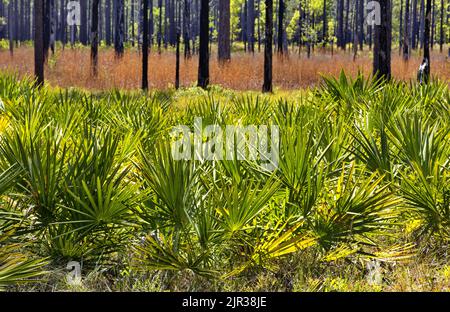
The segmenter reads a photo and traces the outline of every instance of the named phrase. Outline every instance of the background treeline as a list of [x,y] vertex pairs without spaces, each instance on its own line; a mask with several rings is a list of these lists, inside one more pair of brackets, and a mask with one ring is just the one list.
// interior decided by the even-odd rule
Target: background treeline
[[[366,6],[369,0],[303,0],[299,1],[273,0],[273,42],[278,52],[286,52],[289,47],[304,46],[309,53],[317,45],[330,47],[335,44],[344,49],[350,44],[362,50],[365,43],[372,48],[374,33],[372,27],[366,23]],[[250,52],[261,51],[265,35],[265,1],[257,0],[211,0],[210,4],[209,17],[209,42],[219,44],[219,57],[226,59],[230,57],[230,46]],[[182,39],[186,56],[198,52],[200,29],[199,25],[201,0],[148,0],[149,11],[148,32],[151,45],[157,46],[158,50],[175,47],[178,33]],[[143,27],[142,0],[100,0],[99,4],[98,25],[98,36],[102,45],[115,46],[117,53],[122,53],[124,46],[136,46],[142,43]],[[67,26],[68,0],[44,0],[45,6],[44,34],[46,49],[53,48],[56,41],[72,45],[79,43],[86,45],[91,44],[92,8],[93,0],[80,0],[80,26]],[[424,36],[426,0],[392,0],[392,40],[407,53],[412,49],[423,48]],[[11,52],[14,46],[33,38],[33,1],[21,0],[0,0],[0,39],[9,39]],[[441,52],[449,37],[450,2],[446,0],[431,0],[431,48],[438,44]]]

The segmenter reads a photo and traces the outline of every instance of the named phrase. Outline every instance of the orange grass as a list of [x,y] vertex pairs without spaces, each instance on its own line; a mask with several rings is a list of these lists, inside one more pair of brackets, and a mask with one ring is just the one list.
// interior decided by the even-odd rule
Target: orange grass
[[[93,78],[90,73],[90,49],[80,48],[72,49],[67,47],[57,51],[55,55],[50,58],[46,67],[45,78],[52,86],[69,87],[78,87],[94,90],[105,90],[115,88],[130,90],[139,88],[141,77],[141,56],[137,50],[128,50],[122,59],[116,59],[112,49],[101,49],[99,56],[99,74],[97,78]],[[317,49],[310,59],[306,58],[305,52],[299,57],[298,53],[291,52],[288,58],[280,58],[274,55],[273,74],[273,81],[275,88],[289,90],[315,86],[320,79],[320,74],[338,75],[342,68],[353,77],[360,70],[366,75],[370,75],[372,68],[372,63],[369,51],[362,52],[354,61],[352,54],[340,51],[332,56],[329,52],[324,53]],[[215,53],[211,58],[210,68],[211,72],[211,83],[235,90],[260,90],[262,84],[263,62],[263,53],[257,53],[253,55],[242,52],[232,54],[232,61],[224,66],[219,65]],[[163,89],[169,88],[174,85],[175,69],[175,54],[171,52],[164,52],[160,55],[152,51],[149,60],[149,74],[150,88]],[[9,51],[0,50],[0,70],[17,73],[21,76],[32,74],[34,66],[33,61],[33,49],[29,47],[22,47],[14,50],[14,56],[10,56]],[[422,58],[417,53],[413,55],[409,62],[404,62],[398,53],[392,53],[392,74],[395,79],[405,80],[416,79],[417,70]],[[445,54],[441,54],[435,49],[432,53],[431,69],[432,74],[443,80],[450,81],[450,61]],[[194,56],[188,60],[181,59],[180,75],[181,85],[187,87],[196,85],[198,58]]]

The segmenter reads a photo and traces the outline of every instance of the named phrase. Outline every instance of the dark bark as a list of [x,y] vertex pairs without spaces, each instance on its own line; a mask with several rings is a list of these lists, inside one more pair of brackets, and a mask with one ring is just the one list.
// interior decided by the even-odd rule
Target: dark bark
[[107,46],[110,46],[112,41],[111,38],[112,37],[111,34],[112,33],[111,28],[111,0],[106,0],[105,5],[105,41]]
[[148,44],[149,40],[148,35],[148,2],[147,0],[143,0],[142,2],[141,0],[142,5],[143,27],[142,51],[142,87],[143,91],[148,90]]
[[358,10],[357,14],[358,18],[358,36],[359,48],[362,52],[363,48],[364,38],[364,0],[358,0]]
[[338,0],[337,5],[337,46],[343,49],[345,48],[344,26],[344,0]]
[[124,0],[114,0],[115,6],[115,23],[114,28],[115,32],[114,41],[115,52],[117,57],[119,57],[123,56],[124,50],[124,17],[125,19],[124,12]]
[[219,61],[227,61],[231,59],[230,28],[230,0],[219,0],[219,21],[218,44],[218,57]]
[[87,8],[88,7],[87,2],[89,0],[80,0],[80,23],[81,21],[80,28],[80,32],[79,36],[80,42],[81,44],[86,45],[88,44],[88,34],[87,36],[88,31],[88,27]]
[[8,29],[9,47],[10,55],[12,56],[14,52],[14,6],[11,0],[8,5]]
[[157,37],[158,45],[158,53],[161,53],[162,35],[162,0],[158,0],[159,15],[158,28],[158,39]]
[[400,56],[402,52],[403,42],[403,38],[402,34],[403,28],[403,0],[401,0],[400,3],[400,12],[399,16],[400,18],[399,33],[399,56]]
[[412,7],[412,25],[411,44],[411,48],[415,50],[416,48],[417,50],[417,36],[419,31],[418,31],[417,12],[417,0],[413,0]]
[[443,50],[444,38],[443,19],[444,13],[444,0],[441,0],[440,20],[440,50],[441,54]]
[[180,34],[178,31],[176,37],[176,61],[175,80],[175,89],[179,89],[180,83]]
[[93,76],[97,76],[98,72],[98,49],[99,37],[98,33],[99,15],[99,5],[100,0],[92,0],[91,26],[91,64],[92,72]]
[[322,33],[323,46],[325,47],[326,46],[327,38],[327,9],[326,11],[327,4],[326,0],[323,0],[323,12],[322,16],[323,20]]
[[374,45],[373,68],[373,75],[384,79],[389,80],[391,76],[391,9],[390,0],[379,0],[380,5],[381,9],[381,25],[374,25]]
[[247,31],[248,51],[254,53],[254,47],[255,37],[254,33],[255,13],[255,9],[254,0],[248,0],[247,3],[247,15],[246,19],[247,25],[246,23]]
[[37,87],[41,87],[44,83],[44,0],[35,0],[34,3],[34,45],[35,43],[34,50],[34,69]]
[[199,55],[199,61],[198,82],[198,86],[204,89],[206,89],[209,83],[209,0],[201,0],[200,19],[200,32]]
[[277,42],[277,49],[278,53],[283,54],[284,52],[283,38],[284,32],[284,21],[285,5],[284,0],[279,0],[279,6],[278,23]]
[[405,7],[405,19],[404,23],[403,40],[403,59],[408,61],[409,57],[409,52],[410,52],[409,48],[410,38],[409,34],[410,35],[409,8],[410,5],[409,0],[406,0]]
[[424,71],[424,82],[427,83],[429,82],[430,74],[430,63],[431,65],[430,56],[430,38],[431,16],[431,0],[427,0],[426,4],[425,15],[424,32],[423,36],[424,40],[424,60],[427,64]]
[[264,56],[264,80],[262,88],[262,92],[272,92],[272,51],[273,29],[273,0],[265,0],[265,33]]
[[[184,4],[183,17],[184,15],[183,22],[183,27],[184,53],[184,57],[186,58],[190,58],[191,54],[190,45],[190,35],[191,31],[190,22],[190,0],[184,0]],[[219,56],[220,54],[220,38],[219,40]],[[219,37],[220,35],[220,30],[219,32]]]

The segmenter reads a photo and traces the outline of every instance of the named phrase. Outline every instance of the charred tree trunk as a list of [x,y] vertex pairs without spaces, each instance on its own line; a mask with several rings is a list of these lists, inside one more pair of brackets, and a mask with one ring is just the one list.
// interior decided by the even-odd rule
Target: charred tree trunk
[[99,36],[98,32],[99,18],[99,4],[100,0],[92,0],[91,26],[91,64],[92,72],[93,76],[97,76],[98,72],[98,50]]
[[344,25],[344,0],[338,0],[337,5],[337,46],[343,49],[345,49]]
[[105,5],[105,37],[106,45],[109,46],[110,46],[112,41],[111,38],[111,0],[106,0]]
[[149,40],[148,35],[148,1],[144,0],[140,2],[142,6],[143,26],[142,49],[142,88],[144,91],[148,90],[148,44]]
[[428,84],[430,77],[430,63],[431,65],[430,58],[430,38],[431,16],[431,0],[427,0],[426,3],[425,15],[424,32],[423,36],[424,40],[424,62],[426,62],[426,66],[424,72],[424,82]]
[[246,19],[247,23],[246,27],[247,27],[248,51],[254,53],[254,46],[255,38],[254,31],[255,13],[255,9],[254,0],[248,0],[247,7],[247,15]]
[[327,39],[327,15],[326,8],[327,4],[326,0],[323,0],[323,12],[322,16],[323,20],[322,33],[323,47],[326,47]]
[[[190,42],[190,0],[184,0],[183,21],[183,31],[184,51],[184,57],[189,59],[191,55]],[[220,46],[219,48],[219,54],[220,52]]]
[[264,81],[262,89],[262,92],[272,92],[272,52],[273,30],[273,0],[265,0],[265,33],[264,56]]
[[124,17],[125,19],[124,12],[124,0],[114,0],[115,2],[115,20],[114,31],[115,29],[114,44],[115,52],[117,57],[122,57],[124,53]]
[[204,89],[206,89],[209,83],[209,0],[201,0],[200,19],[200,32],[199,55],[199,61],[198,82],[198,86]]
[[284,0],[279,0],[279,6],[278,23],[277,42],[277,50],[279,54],[283,54],[284,52],[283,38],[284,32],[284,21],[285,5]]
[[219,18],[218,47],[218,58],[220,62],[227,61],[231,59],[230,28],[230,0],[219,0]]
[[34,52],[34,69],[37,87],[41,87],[44,83],[44,0],[34,0],[34,45],[35,43]]
[[410,31],[409,12],[409,7],[410,5],[409,0],[406,0],[405,7],[405,13],[403,37],[403,57],[404,61],[409,60],[409,56],[410,50],[409,51],[410,35]]
[[385,80],[389,80],[391,76],[391,7],[390,0],[379,0],[380,5],[381,9],[381,25],[375,25],[374,44],[373,69],[373,75],[384,79]]

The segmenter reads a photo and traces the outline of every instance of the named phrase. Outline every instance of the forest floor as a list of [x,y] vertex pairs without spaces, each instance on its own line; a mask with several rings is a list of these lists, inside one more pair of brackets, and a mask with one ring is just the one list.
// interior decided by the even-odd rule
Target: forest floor
[[[99,74],[97,78],[93,78],[90,73],[90,50],[86,48],[57,49],[55,54],[49,58],[46,68],[46,78],[51,85],[62,87],[77,87],[93,90],[123,89],[127,90],[138,89],[141,83],[141,57],[137,49],[128,49],[122,59],[116,58],[112,49],[104,48],[100,50],[99,59]],[[371,52],[366,49],[354,60],[353,53],[337,51],[332,56],[330,51],[324,52],[318,48],[308,59],[304,50],[299,57],[298,51],[291,51],[288,57],[281,58],[274,55],[273,74],[273,81],[275,89],[289,90],[312,87],[319,83],[321,74],[337,76],[343,68],[348,75],[354,76],[360,71],[367,75],[371,74],[372,67]],[[262,84],[263,62],[263,53],[250,54],[242,52],[237,52],[232,55],[232,61],[224,66],[220,66],[215,53],[212,54],[210,67],[212,84],[235,90],[260,90]],[[172,50],[158,54],[154,48],[149,59],[149,72],[150,88],[165,89],[173,87],[175,76],[175,54]],[[25,46],[14,50],[14,55],[10,56],[9,50],[0,49],[0,70],[16,73],[21,77],[33,74],[33,48]],[[409,62],[404,62],[398,52],[398,47],[392,55],[392,73],[394,78],[400,80],[415,80],[418,68],[422,58],[419,52],[414,52]],[[439,48],[432,50],[431,73],[442,80],[450,81],[450,60],[445,53],[439,53]],[[180,83],[182,87],[190,87],[196,85],[198,62],[197,55],[187,59],[182,58],[180,70]]]

